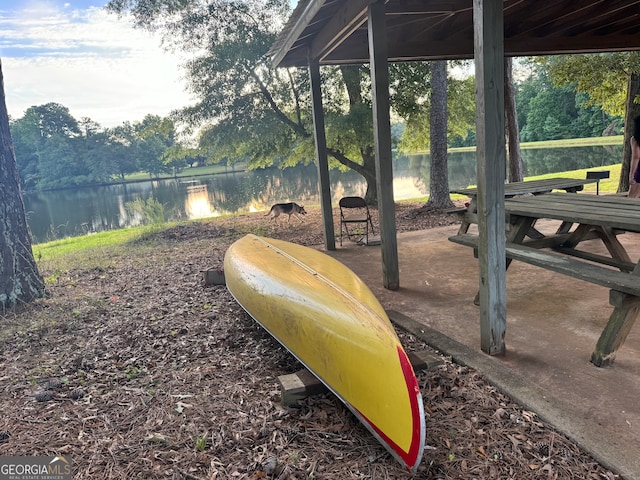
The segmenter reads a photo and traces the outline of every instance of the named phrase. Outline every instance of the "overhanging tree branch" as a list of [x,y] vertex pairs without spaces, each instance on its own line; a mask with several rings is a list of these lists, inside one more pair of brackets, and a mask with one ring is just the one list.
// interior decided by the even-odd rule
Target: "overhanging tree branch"
[[290,119],[278,106],[267,88],[254,70],[250,73],[259,87],[262,94],[266,101],[267,101],[274,112],[283,123],[292,128],[295,133],[306,139],[312,135],[307,131],[302,124],[298,124]]
[[364,176],[367,172],[364,166],[355,162],[347,157],[341,152],[327,147],[327,153],[337,160],[338,162]]
[[[301,116],[298,114],[299,124],[293,121],[279,108],[268,89],[257,75],[255,71],[252,71],[252,76],[258,85],[263,96],[267,101],[274,112],[283,123],[291,128],[295,133],[300,135],[307,140],[312,135],[306,130],[302,124]],[[350,159],[340,151],[334,149],[328,148],[327,153],[345,166],[364,176],[368,173],[364,166]],[[297,96],[296,101],[297,104]]]

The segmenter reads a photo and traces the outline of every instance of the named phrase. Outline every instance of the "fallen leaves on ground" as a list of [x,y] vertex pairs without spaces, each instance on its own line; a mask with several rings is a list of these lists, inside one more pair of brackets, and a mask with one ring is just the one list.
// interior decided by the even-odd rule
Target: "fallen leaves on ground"
[[[332,394],[310,397],[291,407],[281,406],[277,377],[301,369],[299,363],[250,318],[222,286],[204,287],[202,271],[220,265],[227,246],[249,231],[309,245],[323,244],[319,210],[311,210],[303,224],[272,225],[260,214],[183,224],[151,234],[125,250],[112,249],[96,250],[96,261],[63,269],[43,263],[40,271],[48,280],[50,296],[0,317],[0,455],[72,455],[75,479],[396,479],[411,478]],[[478,372],[445,359],[443,365],[418,374],[425,407],[428,445],[416,478],[451,479],[563,479],[619,479],[536,416],[500,393]],[[398,207],[398,231],[455,223],[455,218],[406,203]],[[407,351],[428,348],[413,336],[398,332]]]

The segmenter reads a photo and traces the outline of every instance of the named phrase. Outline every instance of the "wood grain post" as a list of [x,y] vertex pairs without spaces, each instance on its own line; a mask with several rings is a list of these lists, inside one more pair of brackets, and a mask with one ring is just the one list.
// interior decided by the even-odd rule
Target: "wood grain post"
[[500,354],[505,351],[506,313],[505,235],[504,208],[504,183],[506,171],[505,129],[504,112],[504,75],[503,0],[473,0],[474,34],[474,49],[476,72],[476,109],[478,208],[480,309],[481,349],[488,354]]
[[319,189],[323,222],[325,246],[326,250],[336,250],[330,186],[324,117],[321,92],[321,80],[318,60],[309,58],[309,72],[311,89],[313,121],[314,125],[314,135],[319,183]]
[[383,283],[385,288],[392,290],[399,290],[399,271],[395,217],[395,207],[393,191],[393,177],[390,122],[389,81],[385,16],[385,0],[378,0],[368,6],[368,25],[369,47],[372,83],[374,138],[376,173],[383,273]]

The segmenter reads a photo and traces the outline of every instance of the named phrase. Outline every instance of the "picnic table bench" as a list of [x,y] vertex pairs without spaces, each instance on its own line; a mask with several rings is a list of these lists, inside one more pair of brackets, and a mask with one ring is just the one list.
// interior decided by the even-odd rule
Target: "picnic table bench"
[[[505,183],[504,188],[505,199],[523,195],[539,195],[551,192],[555,190],[563,190],[570,193],[576,193],[583,190],[585,184],[597,182],[597,179],[581,179],[557,177],[553,178],[520,182]],[[454,213],[458,213],[462,215],[459,234],[467,233],[470,226],[478,223],[477,212],[477,202],[478,190],[475,186],[470,188],[454,189],[449,191],[451,193],[465,195],[471,198],[467,209],[457,209]]]
[[[505,199],[505,207],[511,226],[506,235],[505,252],[507,259],[507,269],[513,259],[521,261],[575,278],[610,288],[609,302],[615,308],[596,345],[590,361],[598,366],[604,366],[613,362],[616,352],[622,345],[640,312],[640,261],[633,261],[617,236],[625,232],[640,233],[640,200],[617,196],[572,195],[561,193],[551,193],[546,195],[517,197]],[[534,238],[527,236],[538,219],[560,220],[560,226],[553,232]],[[479,237],[475,235],[464,232],[448,238],[453,242],[473,248],[477,252]],[[580,248],[583,241],[597,239],[602,241],[609,255],[604,255]]]

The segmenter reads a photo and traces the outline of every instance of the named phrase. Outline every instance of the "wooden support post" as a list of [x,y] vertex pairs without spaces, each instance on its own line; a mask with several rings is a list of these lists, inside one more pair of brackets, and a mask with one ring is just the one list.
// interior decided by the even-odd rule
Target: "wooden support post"
[[[612,227],[600,226],[596,229],[599,231],[601,238],[612,258],[628,264],[632,262],[630,257],[624,247],[618,239],[615,231]],[[621,268],[622,271],[634,271],[625,268]],[[640,272],[635,272],[636,275],[640,276]]]
[[481,349],[491,355],[504,353],[505,349],[504,337],[506,332],[506,283],[505,260],[504,184],[506,169],[505,130],[504,111],[504,47],[503,0],[473,0],[474,46],[476,73],[476,107],[478,208],[480,317]]
[[324,233],[325,246],[326,250],[336,250],[330,186],[324,117],[322,104],[321,89],[321,82],[318,59],[309,59],[309,72],[311,88],[313,123],[314,121],[314,135],[316,150],[316,155],[319,183],[319,187]]
[[[592,363],[600,367],[608,365],[614,362],[616,352],[626,339],[633,325],[640,314],[640,297],[610,289],[610,304],[615,307],[597,343],[591,358]],[[613,230],[600,227],[600,231],[603,241],[613,258],[625,262],[629,262],[630,258],[623,246],[619,242]],[[635,278],[640,279],[640,261],[630,274]],[[627,271],[626,267],[620,270]]]
[[377,0],[369,5],[368,14],[368,31],[372,86],[374,142],[379,216],[383,275],[383,284],[385,288],[392,290],[399,290],[399,271],[395,217],[395,207],[393,191],[393,177],[390,120],[389,85],[385,15],[385,0]]

